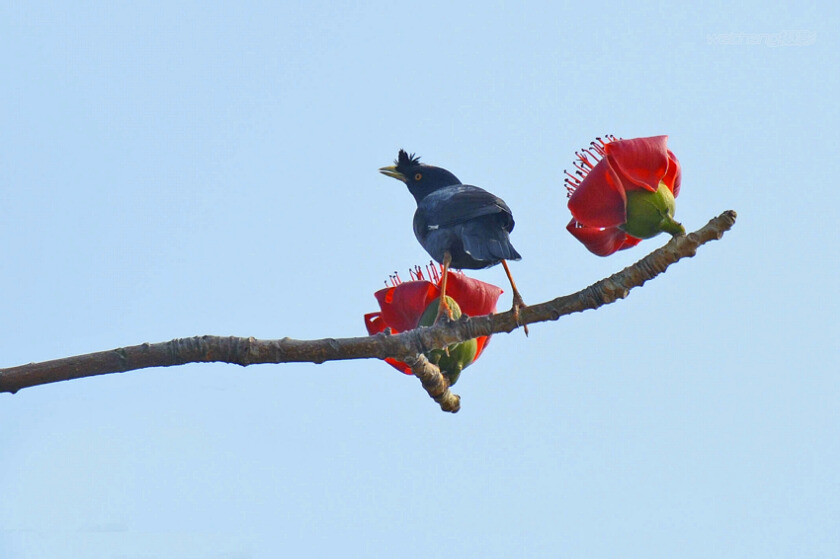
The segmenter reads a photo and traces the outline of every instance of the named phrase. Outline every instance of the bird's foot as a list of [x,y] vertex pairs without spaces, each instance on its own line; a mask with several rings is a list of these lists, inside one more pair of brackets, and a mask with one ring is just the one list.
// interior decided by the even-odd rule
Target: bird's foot
[[444,315],[446,315],[446,320],[449,322],[453,321],[453,316],[452,311],[445,299],[445,297],[441,297],[440,302],[436,316],[433,324],[437,324]]
[[[452,322],[453,320],[452,310],[446,302],[445,297],[441,297],[439,306],[438,311],[433,324],[437,325],[441,319],[441,318],[445,317],[445,322]],[[448,358],[450,355],[448,346],[443,349]]]
[[513,313],[514,319],[517,326],[522,326],[524,332],[527,337],[529,333],[527,324],[522,324],[520,321],[520,308],[528,307],[527,306],[519,293],[515,291],[513,298],[513,302],[511,310]]

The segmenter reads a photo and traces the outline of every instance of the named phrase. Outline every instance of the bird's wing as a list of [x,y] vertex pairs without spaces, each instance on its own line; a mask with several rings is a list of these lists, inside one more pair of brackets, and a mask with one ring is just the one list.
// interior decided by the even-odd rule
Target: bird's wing
[[505,229],[512,231],[514,223],[510,209],[502,199],[487,191],[471,185],[455,185],[435,191],[426,196],[418,206],[428,227],[446,227],[464,223],[479,217],[494,214],[502,214]]

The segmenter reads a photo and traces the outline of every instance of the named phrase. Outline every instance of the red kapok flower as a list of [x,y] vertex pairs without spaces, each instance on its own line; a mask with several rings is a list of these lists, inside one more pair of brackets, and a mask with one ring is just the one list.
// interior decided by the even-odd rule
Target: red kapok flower
[[[391,286],[378,291],[374,294],[380,306],[381,311],[365,314],[365,324],[370,336],[388,329],[394,334],[414,329],[418,326],[424,311],[440,297],[440,275],[437,266],[433,265],[427,271],[430,281],[426,280],[420,268],[416,267],[411,271],[412,281],[402,282],[397,275],[391,276]],[[462,273],[449,270],[447,284],[447,298],[454,300],[462,313],[468,316],[483,316],[496,311],[496,304],[502,292],[501,288],[466,276]],[[489,342],[490,336],[483,336],[476,339],[476,348],[475,355],[465,366],[475,361]],[[387,362],[405,374],[412,374],[411,369],[407,364],[392,358],[385,358]]]
[[568,172],[566,182],[569,198],[568,206],[573,217],[566,229],[595,255],[604,256],[636,245],[643,239],[650,238],[664,231],[676,235],[685,233],[684,228],[674,220],[675,200],[680,188],[681,170],[677,158],[667,147],[667,136],[660,136],[623,140],[609,136],[591,143],[589,148],[576,152],[577,160],[574,164],[577,170],[574,175]]

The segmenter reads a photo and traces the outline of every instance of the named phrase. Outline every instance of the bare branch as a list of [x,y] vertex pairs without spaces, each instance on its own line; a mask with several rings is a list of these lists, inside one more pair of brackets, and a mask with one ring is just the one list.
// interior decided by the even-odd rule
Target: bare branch
[[349,338],[328,338],[317,340],[298,340],[287,338],[272,340],[238,337],[202,336],[127,347],[38,363],[32,363],[0,370],[0,391],[13,393],[22,388],[66,380],[153,367],[164,367],[196,362],[225,362],[244,366],[263,363],[309,362],[318,363],[335,360],[394,357],[410,365],[429,395],[438,402],[444,411],[457,412],[460,407],[459,397],[450,392],[446,378],[422,354],[431,349],[444,347],[462,341],[495,333],[508,332],[526,324],[555,320],[562,316],[602,306],[627,296],[630,290],[661,274],[672,264],[683,258],[694,256],[698,246],[719,238],[735,224],[736,213],[730,210],[713,219],[701,229],[691,234],[672,238],[666,245],[656,250],[633,265],[578,292],[536,305],[521,308],[519,325],[511,311],[480,317],[463,317],[457,321],[389,336],[383,333],[372,336]]

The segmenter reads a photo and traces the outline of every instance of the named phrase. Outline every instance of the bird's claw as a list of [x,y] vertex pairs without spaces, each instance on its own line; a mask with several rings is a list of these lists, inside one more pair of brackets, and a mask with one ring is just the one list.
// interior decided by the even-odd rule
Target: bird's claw
[[528,307],[527,306],[519,293],[515,293],[513,299],[513,304],[511,309],[513,313],[514,320],[517,326],[521,326],[526,336],[528,336],[529,332],[527,324],[522,324],[520,320],[520,308]]
[[446,302],[444,298],[441,298],[441,302],[433,324],[437,324],[444,315],[445,313],[447,322],[452,322],[453,320],[452,310]]
[[[433,323],[436,326],[443,317],[445,322],[449,323],[453,321],[452,309],[450,307],[446,302],[444,297],[441,297],[441,302],[439,306],[437,314]],[[448,358],[450,355],[448,346],[443,349]]]

